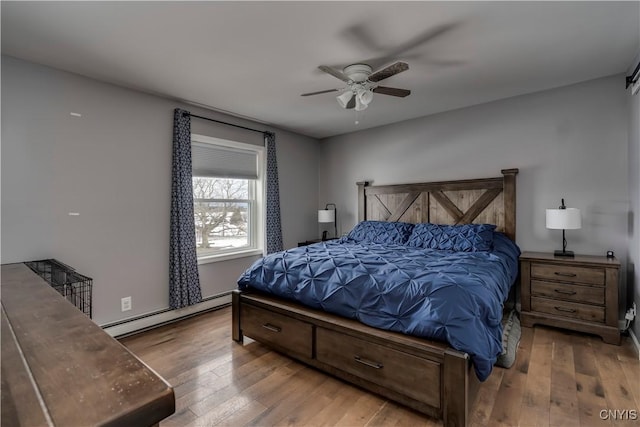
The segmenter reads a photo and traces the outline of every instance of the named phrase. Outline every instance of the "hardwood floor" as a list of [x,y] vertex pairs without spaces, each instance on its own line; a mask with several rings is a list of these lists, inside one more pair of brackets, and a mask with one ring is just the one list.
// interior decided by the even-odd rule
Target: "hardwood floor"
[[[240,346],[231,340],[231,308],[225,308],[121,340],[122,343],[172,384],[176,395],[176,414],[160,423],[161,427],[298,425],[303,426],[337,425],[346,426],[438,426],[442,423],[314,370],[279,354],[256,342]],[[524,328],[516,362],[511,369],[496,368],[488,380],[482,384],[472,411],[472,426],[633,426],[640,420],[640,365],[629,338],[623,338],[622,346],[605,344],[597,337],[544,327]],[[618,410],[618,420],[600,418],[601,410]]]

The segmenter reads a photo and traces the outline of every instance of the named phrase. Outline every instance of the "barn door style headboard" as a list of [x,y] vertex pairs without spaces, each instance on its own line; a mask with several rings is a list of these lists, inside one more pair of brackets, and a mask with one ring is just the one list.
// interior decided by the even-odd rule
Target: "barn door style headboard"
[[359,221],[368,220],[388,221],[393,222],[453,224],[484,223],[497,225],[497,230],[502,232],[515,241],[516,227],[516,191],[515,178],[519,169],[503,169],[501,177],[450,181],[374,186],[370,186],[368,182],[358,182]]

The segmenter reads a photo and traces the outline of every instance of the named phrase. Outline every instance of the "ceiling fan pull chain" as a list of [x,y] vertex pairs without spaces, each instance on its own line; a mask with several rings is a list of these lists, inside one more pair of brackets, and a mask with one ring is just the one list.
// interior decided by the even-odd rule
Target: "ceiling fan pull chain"
[[358,115],[359,111],[354,109],[355,115],[355,124],[356,126],[359,125]]

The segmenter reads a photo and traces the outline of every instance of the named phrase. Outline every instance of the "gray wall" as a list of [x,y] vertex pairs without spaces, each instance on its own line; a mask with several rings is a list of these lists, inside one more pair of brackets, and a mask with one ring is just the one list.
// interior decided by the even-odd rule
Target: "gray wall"
[[[356,181],[373,180],[373,185],[500,176],[500,170],[506,168],[520,168],[517,178],[517,242],[523,250],[549,252],[561,247],[561,231],[545,229],[545,209],[557,207],[564,196],[569,207],[581,208],[583,216],[583,229],[567,231],[568,249],[585,254],[604,254],[607,249],[612,249],[623,262],[627,260],[629,195],[628,172],[628,104],[623,83],[624,77],[619,75],[560,88],[512,98],[326,139],[321,144],[320,181],[320,204],[330,201],[338,205],[341,232],[346,232],[357,222]],[[376,108],[375,99],[369,108]]]
[[[173,108],[180,107],[195,113],[252,127],[276,131],[284,245],[288,247],[317,234],[316,214],[318,195],[318,141],[310,138],[162,98],[134,91],[31,63],[2,56],[2,215],[1,262],[6,263],[37,259],[57,258],[94,279],[93,297],[94,321],[103,324],[168,307],[168,265],[171,155]],[[256,257],[200,265],[202,291],[205,297],[233,289],[240,274]],[[262,135],[193,119],[191,132],[262,145]],[[120,297],[133,296],[133,311],[120,312]],[[82,113],[82,118],[71,117],[70,112]],[[68,212],[79,212],[80,216],[69,216]]]
[[[631,88],[627,92],[629,104],[629,153],[628,157],[629,177],[629,196],[631,204],[629,219],[629,254],[628,263],[629,273],[628,275],[630,283],[628,293],[628,299],[635,301],[638,310],[640,310],[640,196],[640,91],[635,95],[631,96]],[[637,317],[632,326],[635,336],[640,339],[640,321]],[[639,52],[627,73],[630,75],[640,60],[640,54]]]

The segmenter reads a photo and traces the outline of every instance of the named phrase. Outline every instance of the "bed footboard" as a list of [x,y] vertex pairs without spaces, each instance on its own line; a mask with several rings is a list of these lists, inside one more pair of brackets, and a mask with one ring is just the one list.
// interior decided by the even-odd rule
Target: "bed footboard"
[[444,420],[444,426],[465,426],[469,424],[469,413],[478,383],[467,354],[453,349],[443,343],[372,328],[350,319],[346,319],[262,294],[247,292],[234,291],[232,295],[232,339],[241,344],[245,335],[306,364],[433,417]]

